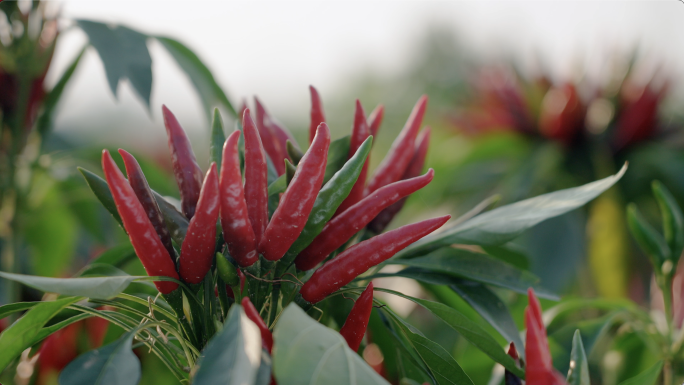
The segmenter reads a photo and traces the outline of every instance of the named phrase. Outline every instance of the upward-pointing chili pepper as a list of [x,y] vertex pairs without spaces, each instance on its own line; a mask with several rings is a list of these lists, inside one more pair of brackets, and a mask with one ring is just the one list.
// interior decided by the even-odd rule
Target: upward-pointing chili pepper
[[313,273],[310,279],[305,283],[300,292],[303,298],[310,303],[317,303],[326,297],[350,282],[355,278],[370,268],[390,258],[404,248],[440,227],[450,219],[450,214],[442,217],[435,218],[404,226],[359,243],[351,247],[335,258],[327,262]]
[[[107,150],[103,150],[102,163],[103,170],[108,183],[118,211],[120,215],[131,242],[147,273],[151,276],[164,276],[178,279],[178,275],[171,257],[159,238],[143,207],[132,188],[114,162],[111,156]],[[178,286],[176,282],[162,281],[155,281],[156,288],[163,294],[168,294],[174,291]]]
[[240,164],[238,150],[239,131],[234,131],[224,143],[220,179],[221,223],[225,242],[232,257],[237,261],[240,266],[250,266],[258,259],[256,239],[253,228],[250,222],[242,184],[242,180],[240,172]]
[[172,160],[175,178],[179,187],[183,214],[189,219],[194,215],[202,184],[203,173],[197,163],[189,140],[185,132],[175,117],[166,106],[162,106],[163,116],[168,138],[168,144],[172,154]]
[[297,143],[294,137],[287,128],[280,123],[271,116],[269,115],[266,120],[265,123],[271,130],[275,138],[278,142],[281,155],[284,159],[290,157],[287,147],[288,140],[291,144],[291,145],[297,147]]
[[[430,133],[430,128],[426,127],[422,131],[417,139],[414,154],[406,170],[401,178],[403,180],[412,178],[421,174],[425,161],[429,145]],[[385,209],[369,223],[368,228],[376,234],[380,233],[384,230],[394,217],[403,207],[408,197],[406,197],[390,206]]]
[[294,262],[299,270],[308,270],[313,268],[335,250],[341,246],[355,234],[366,226],[377,214],[397,201],[427,185],[434,178],[434,172],[431,168],[425,175],[418,177],[398,182],[382,187],[327,223],[321,232],[307,248],[300,252]]
[[118,149],[119,153],[123,159],[129,183],[145,211],[159,238],[173,260],[175,260],[175,251],[173,247],[170,234],[164,222],[161,212],[143,173],[136,159],[129,153],[122,149]]
[[369,126],[370,134],[375,137],[383,120],[384,114],[384,105],[378,105],[370,114],[367,120]]
[[381,187],[393,182],[399,180],[404,173],[412,156],[406,154],[413,154],[415,139],[419,131],[426,108],[428,97],[424,95],[417,102],[400,134],[393,143],[388,153],[376,170],[367,187],[365,196]]
[[373,306],[373,284],[371,281],[359,297],[355,303],[344,324],[339,333],[344,337],[352,351],[357,351],[365,334]]
[[281,198],[279,206],[273,214],[258,247],[259,252],[267,259],[272,261],[280,260],[301,233],[307,221],[323,181],[330,141],[330,133],[327,125],[323,122],[319,127],[313,142],[297,166],[297,170],[287,189]]
[[317,90],[312,86],[310,86],[311,100],[312,104],[311,111],[311,120],[309,132],[309,140],[311,144],[314,138],[317,131],[318,126],[326,121],[323,108],[322,102]]
[[[522,385],[521,379],[507,369],[505,371],[505,385]],[[518,366],[520,365],[519,357],[516,349],[514,343],[511,342],[509,347],[508,354],[511,358],[513,358]]]
[[254,122],[251,117],[249,109],[246,109],[243,115],[243,132],[245,144],[245,178],[244,191],[248,212],[249,220],[253,229],[257,245],[259,244],[268,223],[268,197],[267,168],[266,155],[258,132]]
[[185,239],[181,247],[181,251],[179,268],[181,278],[186,282],[193,284],[200,283],[211,268],[215,253],[216,237],[216,224],[218,219],[220,207],[217,169],[216,164],[212,163],[206,175],[195,215],[190,221]]
[[525,323],[527,330],[525,352],[526,365],[525,370],[526,385],[568,385],[564,377],[554,369],[550,352],[545,328],[542,317],[541,306],[531,287],[528,291],[529,306],[525,310]]
[[[349,159],[353,156],[364,141],[369,137],[370,133],[363,108],[359,100],[357,98],[356,103],[354,122],[350,142],[350,147],[348,157]],[[348,196],[337,209],[336,216],[355,204],[363,198],[367,173],[368,165],[370,157],[368,156],[364,164],[361,172]]]
[[259,329],[261,333],[263,347],[270,353],[272,352],[273,344],[273,337],[271,332],[259,314],[259,313],[248,297],[244,297],[241,302],[247,317],[256,324]]
[[255,97],[256,112],[255,120],[257,129],[262,140],[262,144],[266,153],[269,157],[275,168],[278,176],[283,175],[285,171],[283,161],[286,148],[280,149],[280,145],[275,135],[267,122],[268,118],[268,114],[259,99]]

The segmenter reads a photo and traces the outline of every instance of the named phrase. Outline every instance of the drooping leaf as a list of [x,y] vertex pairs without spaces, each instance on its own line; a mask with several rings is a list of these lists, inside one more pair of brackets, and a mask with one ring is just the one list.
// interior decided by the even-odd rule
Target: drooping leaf
[[107,182],[102,178],[88,170],[78,167],[78,169],[86,180],[86,182],[98,199],[107,210],[110,213],[123,229],[123,223],[117,209]]
[[218,332],[209,342],[198,360],[198,368],[193,380],[194,385],[224,384],[231,385],[254,384],[259,370],[261,358],[261,337],[257,326],[247,318],[241,306],[233,305],[230,310],[222,331]]
[[555,217],[580,207],[593,199],[618,181],[626,171],[626,164],[617,174],[582,186],[553,192],[507,205],[476,216],[471,219],[438,233],[429,235],[398,254],[396,258],[412,258],[423,255],[442,247],[454,244],[473,244],[485,246],[498,245],[505,243],[515,238],[529,228],[547,219]]
[[275,345],[273,360],[275,378],[279,385],[298,385],[302,384],[317,385],[370,384],[389,384],[348,347],[343,337],[334,331],[313,320],[296,305],[290,304],[283,312],[275,328],[274,335]]
[[80,297],[69,297],[50,302],[40,302],[14,323],[0,335],[0,368],[0,372],[4,371],[7,366],[28,347],[34,343],[34,339],[44,325],[64,308],[80,300]]
[[93,299],[108,299],[120,293],[132,282],[139,279],[146,279],[149,277],[133,276],[91,277],[85,278],[56,278],[25,275],[0,272],[0,277],[18,282],[41,291],[69,296],[81,296]]
[[350,147],[350,136],[348,135],[330,143],[323,184],[327,183],[339,169],[341,169],[347,161]]
[[582,341],[580,331],[576,330],[573,337],[570,366],[567,377],[568,385],[591,385],[587,358]]
[[647,370],[632,378],[622,382],[618,385],[653,385],[658,378],[662,369],[663,365],[663,361],[659,361]]
[[132,349],[132,341],[136,330],[125,334],[116,341],[100,348],[83,354],[70,363],[61,373],[59,377],[59,385],[124,385],[137,384],[141,377],[141,366],[139,361]]

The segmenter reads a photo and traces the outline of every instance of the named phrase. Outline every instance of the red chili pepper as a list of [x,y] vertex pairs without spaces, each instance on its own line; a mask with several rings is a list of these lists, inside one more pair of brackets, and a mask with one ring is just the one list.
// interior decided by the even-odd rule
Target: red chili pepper
[[189,140],[185,132],[175,117],[164,104],[162,108],[164,120],[168,138],[168,144],[172,154],[172,160],[175,177],[180,190],[181,204],[183,213],[189,220],[194,215],[202,184],[203,173],[196,160]]
[[211,268],[215,254],[216,238],[216,225],[219,215],[220,205],[218,179],[216,163],[212,163],[204,181],[197,207],[196,215],[190,220],[186,236],[182,244],[181,249],[179,268],[181,278],[186,282],[193,284],[200,283]]
[[330,141],[330,133],[327,125],[323,122],[319,127],[316,135],[309,149],[299,163],[295,175],[280,200],[279,205],[273,214],[258,248],[259,252],[267,259],[271,261],[280,260],[302,231],[305,225],[323,181]]
[[120,148],[117,152],[122,156],[129,182],[138,199],[142,205],[157,234],[171,257],[175,259],[176,253],[173,247],[170,234],[164,222],[161,212],[137,160],[129,153]]
[[268,192],[266,155],[258,132],[255,124],[251,117],[249,109],[246,109],[243,115],[243,132],[245,144],[245,178],[244,191],[249,218],[258,245],[265,231],[268,221]]
[[273,337],[271,332],[259,314],[259,313],[248,297],[244,297],[241,302],[245,312],[246,316],[257,325],[261,333],[263,347],[270,353],[272,352],[273,344]]
[[545,328],[542,317],[541,306],[531,287],[528,291],[529,306],[525,310],[525,323],[527,330],[525,352],[526,363],[525,374],[527,385],[566,385],[567,383],[564,377],[554,369],[550,352]]
[[[430,135],[430,128],[426,127],[418,136],[415,148],[414,154],[406,170],[400,179],[402,180],[413,178],[421,174],[425,161],[429,145]],[[369,223],[368,228],[376,234],[380,234],[403,207],[407,199],[407,196],[385,209],[379,214]]]
[[78,335],[82,326],[81,322],[77,322],[57,331],[46,338],[39,350],[38,364],[40,373],[46,373],[50,371],[60,371],[65,368],[68,364],[78,356]]
[[[130,240],[148,275],[153,276],[164,276],[179,279],[173,260],[159,238],[143,207],[132,188],[117,166],[107,150],[103,150],[102,165],[106,179],[109,185],[111,192],[125,229],[129,236]],[[155,281],[156,288],[163,294],[169,294],[178,287],[178,283],[167,281]]]
[[[363,143],[368,137],[370,133],[363,108],[359,100],[357,98],[356,103],[354,122],[350,142],[350,147],[348,157],[348,159],[352,157]],[[370,154],[366,159],[361,172],[358,178],[346,199],[341,203],[334,215],[338,215],[347,209],[360,201],[364,197],[364,193],[366,178],[370,156]]]
[[410,179],[393,183],[379,189],[327,223],[321,232],[307,248],[300,253],[295,260],[296,267],[301,270],[308,270],[313,268],[335,250],[340,247],[355,234],[366,226],[380,212],[404,197],[416,191],[430,183],[434,176],[434,172],[431,168],[425,175]]
[[414,149],[415,139],[419,131],[426,108],[428,98],[424,95],[417,102],[400,134],[393,143],[388,153],[376,170],[367,187],[365,196],[381,187],[393,182],[399,180],[404,173],[411,159],[407,154],[412,154]]
[[249,217],[242,182],[238,149],[239,131],[235,131],[229,136],[224,145],[223,150],[220,181],[221,223],[223,230],[223,235],[230,254],[240,266],[250,266],[258,259],[256,239]]
[[375,138],[381,124],[383,120],[384,114],[384,105],[378,105],[370,114],[367,120],[369,126],[370,134]]
[[311,277],[303,286],[300,292],[303,298],[310,303],[317,303],[330,294],[336,291],[370,268],[390,258],[404,248],[440,227],[450,219],[450,215],[431,219],[404,226],[359,243],[351,247],[335,258],[327,262],[313,273]]
[[355,303],[344,324],[340,331],[340,333],[345,339],[352,351],[357,351],[365,334],[373,306],[373,284],[371,281],[359,297]]
[[286,150],[283,146],[281,150],[280,144],[271,128],[267,122],[269,118],[268,114],[259,99],[255,97],[256,110],[256,114],[255,118],[258,131],[261,138],[264,149],[273,164],[276,171],[279,176],[284,174],[285,170],[283,160],[286,156]]
[[311,111],[311,120],[309,132],[309,138],[311,144],[315,136],[318,128],[320,124],[326,121],[323,108],[322,102],[317,90],[312,86],[310,86],[311,100],[312,104]]
[[[244,292],[245,280],[246,282],[246,277],[243,272],[239,269],[237,269],[240,285],[240,292]],[[229,297],[234,299],[234,293],[232,289],[229,285],[226,285],[226,290]]]
[[[505,370],[504,383],[506,385],[522,385],[521,379],[507,369]],[[520,362],[518,354],[516,349],[514,343],[511,342],[509,346],[508,355],[513,358],[517,365],[520,366]]]
[[286,158],[292,161],[292,160],[288,154],[287,147],[287,143],[288,139],[297,149],[297,143],[294,137],[286,127],[281,124],[269,115],[265,123],[271,130],[274,135],[275,139],[278,141],[279,147],[283,152],[281,155],[284,160]]

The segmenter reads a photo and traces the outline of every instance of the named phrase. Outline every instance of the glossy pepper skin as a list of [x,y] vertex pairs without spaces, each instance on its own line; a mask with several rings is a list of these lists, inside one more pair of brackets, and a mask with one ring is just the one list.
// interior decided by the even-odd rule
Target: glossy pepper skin
[[257,129],[262,140],[262,144],[266,153],[275,167],[278,176],[283,175],[285,171],[283,160],[286,156],[286,150],[283,146],[281,150],[280,145],[269,123],[269,117],[265,108],[258,98],[255,97],[256,111],[255,121]]
[[528,291],[529,306],[525,309],[525,325],[527,329],[525,352],[526,363],[525,372],[526,385],[568,385],[565,379],[553,366],[546,331],[542,317],[541,306],[531,287]]
[[357,351],[365,334],[373,306],[373,284],[371,281],[356,301],[343,326],[340,330],[340,334],[344,337],[352,351]]
[[241,302],[245,312],[246,316],[257,325],[261,333],[263,347],[270,353],[272,352],[273,344],[273,338],[272,334],[259,314],[257,310],[248,297],[244,297]]
[[430,219],[401,227],[359,243],[351,247],[319,268],[303,286],[300,293],[305,300],[311,303],[319,302],[329,295],[336,291],[370,268],[388,259],[401,250],[440,227],[450,219],[449,215],[441,217]]
[[225,242],[231,255],[239,265],[245,267],[250,266],[258,259],[256,239],[249,217],[242,182],[238,149],[239,131],[234,131],[224,143],[219,187],[221,222]]
[[301,252],[294,261],[299,270],[310,270],[325,259],[328,255],[341,246],[355,234],[361,230],[383,210],[401,199],[425,186],[433,180],[434,172],[431,168],[425,175],[391,184],[379,189],[327,223],[321,232],[308,247]]
[[171,257],[175,259],[176,252],[173,247],[170,234],[164,222],[162,214],[143,173],[136,159],[130,153],[120,148],[117,152],[122,156],[129,182],[138,199],[142,205],[157,234]]
[[415,140],[420,128],[426,108],[428,98],[424,95],[417,102],[400,134],[393,143],[388,153],[376,170],[367,187],[365,195],[369,194],[381,187],[393,182],[399,180],[404,173],[411,159],[407,154],[413,154]]
[[[348,160],[355,154],[362,144],[370,135],[369,127],[366,121],[365,113],[359,100],[357,98],[356,102],[354,122],[350,142],[350,147],[348,156]],[[339,207],[336,213],[338,215],[364,198],[364,192],[369,161],[371,157],[367,157],[362,170],[353,187],[349,194]]]
[[384,117],[384,105],[378,105],[371,113],[368,118],[367,121],[369,128],[371,136],[377,137],[376,136]]
[[[108,151],[104,149],[102,159],[102,167],[117,208],[134,249],[149,276],[164,276],[179,279],[173,260],[159,238],[143,207],[132,188],[115,163]],[[158,290],[163,294],[168,294],[177,289],[178,283],[165,281],[154,282]]]
[[216,237],[216,224],[219,216],[220,206],[218,180],[216,163],[212,163],[206,175],[198,203],[196,214],[190,221],[185,239],[181,247],[181,251],[179,267],[181,278],[186,282],[193,284],[200,283],[211,268],[215,253]]
[[172,160],[175,178],[180,190],[182,212],[189,220],[193,217],[199,197],[203,178],[203,174],[196,160],[189,140],[185,132],[175,117],[166,106],[162,106],[163,116],[168,138],[168,144],[172,154]]
[[[425,127],[419,135],[416,142],[416,147],[412,158],[406,170],[400,179],[402,180],[413,178],[421,174],[425,161],[429,145],[430,135],[431,131],[429,127]],[[386,208],[375,218],[369,223],[368,228],[376,234],[381,233],[398,213],[401,211],[408,197],[406,197]]]
[[310,86],[311,102],[312,104],[310,116],[311,116],[311,121],[309,131],[309,142],[312,143],[317,131],[318,126],[326,121],[323,108],[322,102],[319,94],[317,90],[312,86]]
[[268,260],[275,261],[283,257],[287,251],[301,233],[308,219],[323,181],[330,141],[330,133],[327,125],[323,122],[319,127],[311,146],[299,163],[295,174],[287,189],[281,198],[279,206],[273,214],[258,248],[259,252]]
[[268,196],[267,169],[266,154],[262,145],[262,142],[254,122],[251,117],[250,110],[246,109],[243,115],[243,132],[245,144],[245,176],[244,191],[247,207],[249,219],[255,235],[257,246],[262,237],[268,222]]

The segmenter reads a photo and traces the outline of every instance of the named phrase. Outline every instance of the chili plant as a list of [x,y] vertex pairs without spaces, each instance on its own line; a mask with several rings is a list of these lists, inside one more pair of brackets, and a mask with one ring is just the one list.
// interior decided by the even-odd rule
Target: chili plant
[[[126,256],[113,253],[93,262],[80,276],[65,280],[0,272],[1,277],[61,296],[52,301],[10,304],[0,308],[1,316],[28,311],[0,336],[0,369],[6,369],[17,356],[60,329],[87,317],[101,317],[126,332],[115,342],[80,356],[61,372],[60,384],[93,384],[97,379],[119,384],[137,383],[141,368],[130,348],[144,345],[160,359],[181,383],[280,384],[387,384],[357,353],[373,342],[389,360],[379,371],[391,380],[473,384],[467,374],[442,346],[429,339],[372,294],[377,290],[410,300],[433,314],[517,378],[525,378],[525,372],[488,331],[456,309],[443,304],[375,286],[370,281],[376,277],[409,277],[425,283],[444,285],[460,295],[493,326],[498,338],[524,346],[506,306],[488,287],[494,286],[525,294],[531,286],[542,298],[557,298],[541,286],[537,277],[484,252],[488,246],[504,244],[538,222],[580,207],[614,184],[626,171],[580,187],[559,191],[482,213],[491,203],[490,199],[445,227],[450,216],[439,216],[383,232],[402,200],[434,179],[432,169],[420,176],[430,133],[424,128],[420,134],[427,98],[421,97],[383,162],[366,182],[367,159],[383,113],[375,113],[368,120],[358,101],[351,135],[332,141],[319,96],[312,87],[310,146],[303,153],[286,128],[278,124],[257,100],[256,114],[245,108],[238,128],[226,139],[220,114],[215,110],[211,133],[210,165],[206,174],[201,170],[181,125],[167,108],[162,109],[181,199],[177,206],[149,187],[134,157],[121,149],[128,181],[108,151],[101,153],[104,179],[87,170],[81,170],[92,191],[123,228],[149,276],[129,276],[116,268]],[[153,283],[159,293],[155,297],[122,291],[134,282]],[[350,313],[339,315],[341,299],[358,296]],[[380,268],[389,264],[406,266],[397,273],[383,273]],[[478,245],[486,248],[453,248],[454,244]]]

